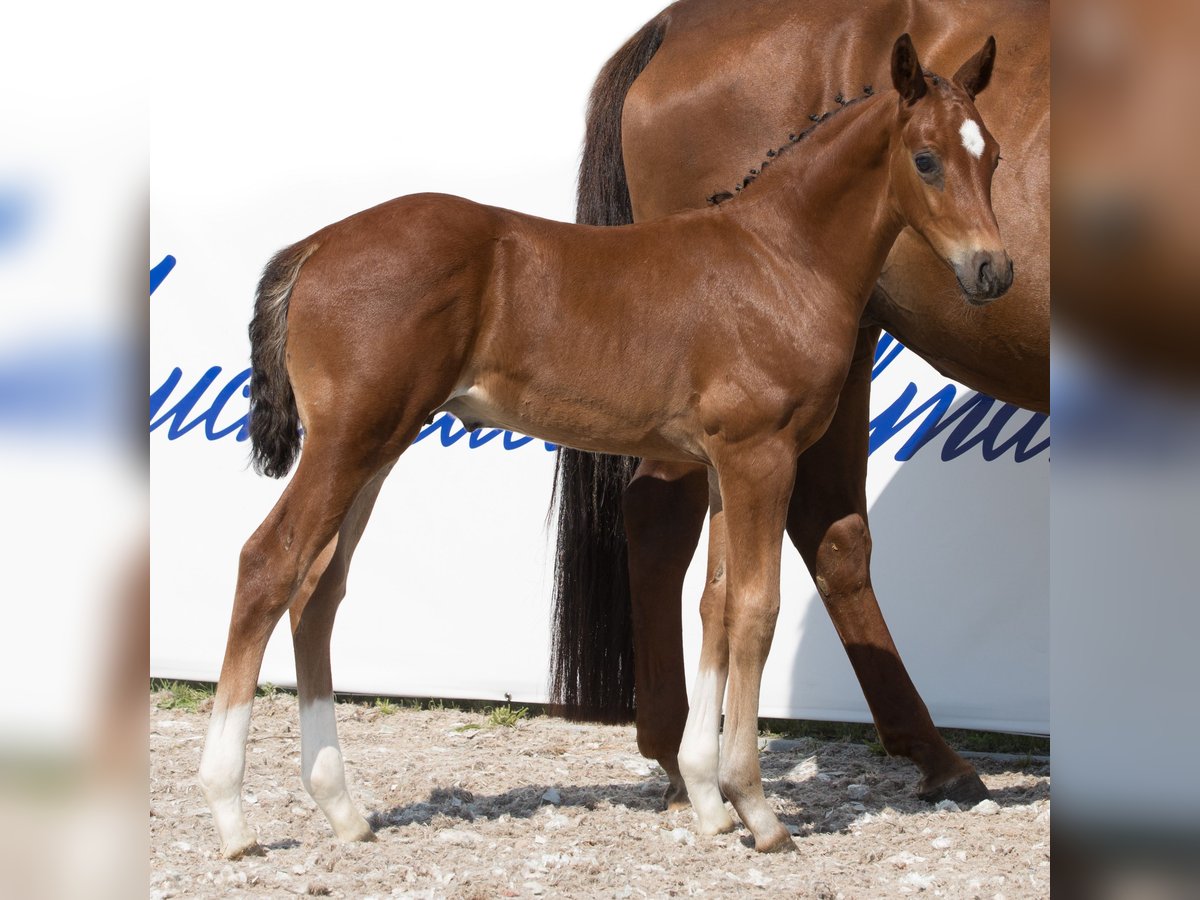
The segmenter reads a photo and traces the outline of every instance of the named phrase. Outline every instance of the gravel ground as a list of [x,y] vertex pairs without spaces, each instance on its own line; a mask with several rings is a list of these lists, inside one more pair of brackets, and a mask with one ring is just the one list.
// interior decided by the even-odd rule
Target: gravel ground
[[583,726],[543,717],[522,721],[515,727],[489,727],[486,715],[461,711],[400,709],[390,714],[360,704],[338,703],[337,713],[352,795],[376,825],[377,842],[341,846],[300,783],[298,718],[295,696],[281,693],[256,701],[247,752],[246,810],[266,853],[231,862],[220,858],[210,816],[195,780],[208,713],[159,708],[151,695],[151,898],[273,896],[470,898],[525,897],[797,896],[823,898],[868,898],[914,894],[960,898],[1049,897],[1049,770],[1046,764],[976,760],[994,799],[974,809],[936,808],[913,798],[916,770],[907,762],[877,756],[861,745],[803,739],[762,753],[767,796],[797,837],[798,854],[756,855],[744,829],[710,839],[693,834],[691,810],[665,814],[659,807],[666,780],[660,769],[637,755],[633,727]]

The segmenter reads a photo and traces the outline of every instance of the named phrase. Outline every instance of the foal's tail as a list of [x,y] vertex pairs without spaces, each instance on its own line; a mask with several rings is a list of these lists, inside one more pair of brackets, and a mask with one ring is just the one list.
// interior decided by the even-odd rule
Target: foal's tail
[[287,315],[291,294],[303,264],[319,245],[314,241],[306,241],[286,248],[275,255],[265,267],[257,290],[254,312],[249,328],[251,347],[250,412],[249,429],[252,446],[251,459],[255,471],[279,479],[288,473],[299,452],[301,439],[299,415],[286,366]]
[[[636,467],[637,459],[563,449],[558,452],[554,492],[558,507],[554,588],[553,643],[550,693],[554,711],[578,721],[629,722],[634,710],[632,616],[621,496]],[[577,221],[584,224],[619,225],[633,222],[621,146],[621,115],[629,88],[657,52],[666,31],[666,15],[660,14],[630,39],[603,67],[590,95],[577,195]]]

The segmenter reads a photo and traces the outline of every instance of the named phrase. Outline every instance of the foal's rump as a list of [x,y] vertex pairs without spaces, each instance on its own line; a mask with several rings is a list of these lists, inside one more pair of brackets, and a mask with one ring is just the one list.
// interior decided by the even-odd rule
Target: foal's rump
[[328,226],[279,254],[304,256],[286,307],[286,365],[304,432],[311,437],[323,431],[359,433],[389,445],[403,442],[403,435],[450,394],[477,332],[481,298],[490,277],[498,223],[497,210],[447,195],[421,194],[397,198]]

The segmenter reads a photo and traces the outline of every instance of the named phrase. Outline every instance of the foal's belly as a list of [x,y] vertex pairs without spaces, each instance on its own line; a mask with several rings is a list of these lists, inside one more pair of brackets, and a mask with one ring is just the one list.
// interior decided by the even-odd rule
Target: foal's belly
[[673,415],[668,412],[648,419],[635,414],[625,417],[607,404],[574,403],[562,397],[540,392],[533,386],[525,388],[518,397],[512,392],[477,381],[456,391],[438,410],[452,413],[470,429],[485,427],[511,430],[562,446],[593,452],[653,458],[662,460],[708,462],[708,456],[686,413]]

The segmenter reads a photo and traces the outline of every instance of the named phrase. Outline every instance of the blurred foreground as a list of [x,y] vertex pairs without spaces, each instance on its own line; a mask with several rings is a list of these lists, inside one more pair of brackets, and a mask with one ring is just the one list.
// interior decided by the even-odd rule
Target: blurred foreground
[[1197,101],[1200,5],[1188,0],[1060,2],[1054,6],[1054,339],[1052,375],[1055,440],[1052,485],[1052,706],[1056,787],[1054,888],[1067,897],[1196,897],[1200,891],[1200,785],[1194,749],[1200,736],[1196,642],[1200,627],[1200,596],[1195,573],[1200,483],[1200,176],[1195,167],[1200,111]]
[[0,56],[0,118],[5,124],[0,156],[0,489],[7,512],[0,525],[8,572],[0,646],[0,897],[130,898],[146,891],[146,716],[144,704],[148,661],[148,576],[144,415],[148,153],[145,50],[141,7],[120,2],[95,5],[52,3],[5,7],[5,50]]

